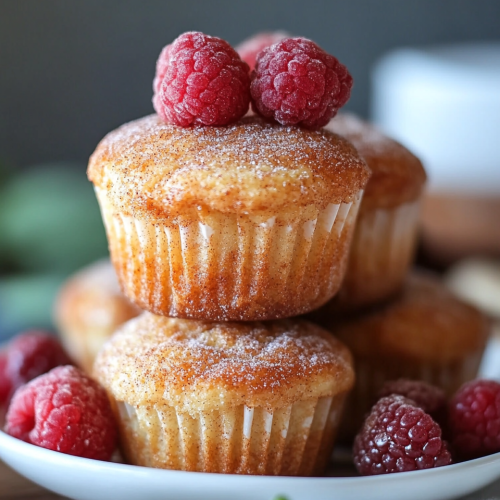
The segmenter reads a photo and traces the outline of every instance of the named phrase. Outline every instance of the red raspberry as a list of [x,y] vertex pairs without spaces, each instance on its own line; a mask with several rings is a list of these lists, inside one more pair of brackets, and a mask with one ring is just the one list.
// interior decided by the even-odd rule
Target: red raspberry
[[262,50],[258,55],[255,69],[252,73],[251,92],[253,110],[265,117],[271,118],[284,125],[301,125],[311,128],[316,128],[326,125],[337,112],[349,99],[353,80],[346,68],[334,57],[328,54],[312,41],[304,38],[288,38]]
[[0,351],[0,408],[6,404],[8,400],[12,390],[11,384],[9,380],[6,375],[7,355],[5,351]]
[[500,383],[489,380],[477,380],[465,384],[460,388],[450,402],[449,409],[449,422],[453,445],[458,455],[464,458],[473,458],[486,455],[500,451]]
[[[165,121],[184,127],[192,125],[224,125],[235,121],[244,116],[248,109],[250,97],[249,92],[249,69],[236,52],[226,41],[197,32],[189,32],[178,37],[171,45],[162,52],[158,65],[156,88],[153,102],[156,111]],[[162,79],[161,74],[166,64],[166,71]]]
[[235,47],[242,60],[248,64],[251,70],[254,69],[258,53],[263,49],[272,45],[286,38],[289,38],[289,34],[283,31],[278,31],[274,32],[267,32],[259,33],[245,40]]
[[5,369],[5,375],[10,382],[12,387],[12,392],[18,388],[36,377],[45,373],[55,367],[72,363],[59,342],[55,337],[42,331],[33,330],[21,334],[14,338],[7,348],[7,363]]
[[381,399],[374,405],[354,443],[354,462],[359,472],[363,475],[372,475],[425,469],[451,464],[451,456],[444,441],[441,437],[441,429],[437,423],[411,400],[399,395],[392,395]]
[[437,387],[422,381],[403,379],[399,379],[394,381],[387,381],[383,386],[379,393],[379,398],[395,394],[400,395],[412,400],[427,413],[431,415],[435,420],[440,421],[436,417],[442,415],[446,408],[446,396],[443,390]]
[[6,431],[12,436],[38,446],[76,456],[101,460],[109,460],[115,448],[117,435],[112,411],[104,389],[78,369],[72,366],[61,366],[33,380],[16,391],[11,402],[7,415]]

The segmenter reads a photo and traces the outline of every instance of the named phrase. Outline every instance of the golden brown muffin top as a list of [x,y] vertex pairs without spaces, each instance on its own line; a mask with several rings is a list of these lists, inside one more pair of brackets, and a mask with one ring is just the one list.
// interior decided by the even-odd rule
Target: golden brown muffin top
[[325,130],[314,131],[268,123],[257,116],[248,116],[233,124],[222,127],[204,127],[184,128],[164,123],[157,115],[151,115],[127,124],[112,132],[103,139],[91,157],[88,170],[89,179],[99,188],[106,192],[114,206],[125,213],[141,218],[166,219],[205,209],[236,213],[261,213],[272,212],[286,207],[303,206],[312,204],[324,209],[329,203],[349,202],[364,188],[369,176],[369,169],[349,142]]
[[136,405],[169,404],[181,411],[194,412],[244,404],[251,407],[260,406],[270,409],[285,407],[296,401],[334,395],[349,390],[354,381],[351,357],[347,348],[325,330],[308,322],[287,320],[270,322],[228,323],[173,319],[145,313],[124,325],[101,350],[95,363],[94,372],[97,378],[117,400]]
[[55,321],[63,331],[68,330],[86,332],[95,329],[101,331],[106,330],[111,332],[124,322],[140,314],[141,310],[127,299],[120,290],[115,271],[109,260],[101,260],[83,269],[71,277],[63,286],[58,295],[55,306]]
[[389,304],[343,322],[332,321],[330,330],[349,346],[355,357],[394,357],[394,359],[413,359],[438,363],[461,359],[469,353],[475,353],[484,348],[491,328],[489,320],[478,310],[455,297],[441,282],[436,276],[422,272],[413,272],[407,279],[402,294]]
[[374,126],[351,114],[338,114],[325,128],[344,137],[351,141],[371,169],[372,175],[366,188],[361,209],[384,208],[391,208],[407,202],[415,201],[419,198],[426,180],[426,173],[420,160],[401,144],[383,134]]

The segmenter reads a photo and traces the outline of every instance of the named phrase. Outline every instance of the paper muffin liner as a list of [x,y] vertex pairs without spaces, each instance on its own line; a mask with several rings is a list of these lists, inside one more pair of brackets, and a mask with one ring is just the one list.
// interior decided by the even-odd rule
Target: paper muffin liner
[[389,297],[400,288],[412,262],[416,248],[419,214],[419,201],[404,204],[392,209],[381,209],[362,211],[359,215],[351,247],[347,272],[338,299],[339,306],[349,308],[365,306],[384,300]]
[[379,392],[385,382],[402,378],[414,380],[421,380],[443,389],[448,397],[452,396],[461,385],[468,381],[475,379],[478,373],[484,349],[467,354],[462,358],[440,364],[435,364],[413,361],[406,358],[397,360],[397,354],[390,358],[376,359],[355,359],[356,384],[346,400],[345,417],[340,424],[339,439],[344,442],[351,440],[360,429],[366,416],[373,404],[377,401]]
[[346,394],[340,394],[335,396],[297,402],[287,407],[269,411],[261,407],[252,408],[242,405],[225,410],[200,412],[195,414],[181,413],[171,406],[161,405],[135,407],[123,402],[113,402],[120,424],[123,451],[130,464],[159,468],[190,471],[264,475],[299,475],[308,476],[322,473],[330,457]]
[[168,223],[134,218],[116,211],[103,192],[97,190],[108,238],[112,260],[126,295],[140,307],[160,315],[210,320],[247,320],[274,319],[298,315],[318,307],[335,295],[345,274],[349,247],[361,198],[361,191],[352,203],[330,204],[323,210],[308,206],[270,216],[240,215],[201,211],[194,218],[178,219]]

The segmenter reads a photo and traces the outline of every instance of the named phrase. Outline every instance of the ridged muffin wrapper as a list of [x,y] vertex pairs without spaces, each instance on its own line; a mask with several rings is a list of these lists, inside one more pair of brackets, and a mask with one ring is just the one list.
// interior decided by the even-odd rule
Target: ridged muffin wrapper
[[379,392],[385,382],[400,379],[421,380],[441,388],[450,398],[459,387],[466,382],[475,379],[478,373],[484,350],[480,349],[465,355],[461,358],[445,362],[441,364],[407,359],[408,358],[398,359],[396,354],[389,359],[385,357],[379,360],[375,355],[372,359],[360,358],[355,358],[355,364],[356,382],[346,401],[345,410],[339,432],[339,440],[346,442],[352,440],[360,429],[364,420],[372,405],[376,403]]
[[419,201],[414,201],[394,208],[386,209],[361,210],[357,222],[352,242],[345,278],[338,296],[338,307],[352,308],[370,305],[385,300],[397,291],[402,285],[413,260],[416,248],[419,216]]
[[124,454],[130,463],[143,466],[176,470],[263,475],[297,475],[308,476],[322,473],[330,457],[345,398],[345,392],[334,396],[296,402],[290,406],[270,411],[259,407],[251,408],[244,405],[222,410],[202,411],[194,414],[177,412],[175,408],[165,405],[134,407],[124,402],[112,402],[120,424],[121,440]]
[[350,203],[330,204],[322,211],[312,206],[300,207],[271,216],[261,216],[200,211],[195,218],[178,219],[168,223],[135,218],[116,211],[103,191],[96,189],[108,237],[112,260],[123,288],[128,297],[143,309],[162,315],[210,320],[247,320],[274,319],[299,315],[320,306],[335,295],[345,274],[349,249],[362,192]]

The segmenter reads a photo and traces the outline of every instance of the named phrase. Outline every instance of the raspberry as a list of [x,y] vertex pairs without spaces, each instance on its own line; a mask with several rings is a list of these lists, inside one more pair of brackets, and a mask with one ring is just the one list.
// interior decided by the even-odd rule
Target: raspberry
[[0,408],[6,404],[8,400],[12,390],[11,384],[9,380],[6,375],[7,355],[5,351],[1,351],[0,354]]
[[288,33],[281,31],[275,32],[267,32],[259,33],[245,40],[235,47],[242,60],[248,64],[251,70],[253,70],[255,66],[257,55],[261,50],[289,37]]
[[411,400],[399,395],[392,395],[380,399],[373,407],[354,443],[354,462],[359,472],[363,475],[372,475],[425,469],[451,464],[451,457],[446,444],[441,437],[441,429],[437,423]]
[[379,393],[379,397],[389,396],[392,394],[400,395],[412,400],[427,413],[431,415],[435,420],[440,421],[436,416],[441,416],[446,407],[446,397],[444,391],[437,387],[422,381],[403,379],[399,379],[394,381],[389,381],[385,383]]
[[12,392],[18,388],[36,377],[45,373],[57,366],[71,364],[71,361],[59,342],[55,337],[42,331],[29,331],[17,336],[9,345],[7,349],[7,363],[5,369],[5,376],[10,381],[12,388]]
[[74,366],[61,366],[33,380],[16,391],[12,399],[7,415],[6,431],[11,435],[32,444],[71,455],[102,460],[109,460],[115,448],[117,436],[115,423],[109,401],[103,388]]
[[460,388],[450,402],[449,407],[449,421],[452,443],[458,455],[464,458],[473,458],[486,455],[500,451],[500,383],[488,380],[477,380],[465,384]]
[[165,121],[184,127],[192,125],[224,125],[237,120],[246,114],[249,106],[249,69],[236,52],[226,41],[197,32],[189,32],[180,36],[168,47],[163,50],[157,65],[157,80],[154,84],[155,90],[153,102],[156,111]]
[[334,57],[328,54],[312,41],[304,38],[288,38],[262,50],[257,57],[256,66],[251,76],[251,86],[252,108],[262,116],[273,119],[284,125],[300,125],[310,128],[318,128],[325,125],[349,99],[353,80],[346,68]]

